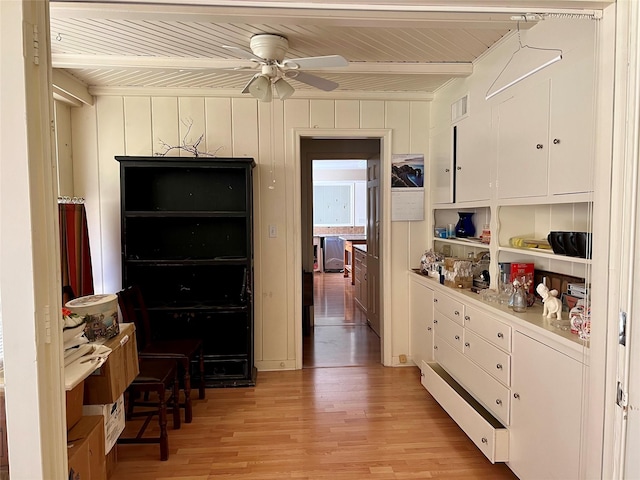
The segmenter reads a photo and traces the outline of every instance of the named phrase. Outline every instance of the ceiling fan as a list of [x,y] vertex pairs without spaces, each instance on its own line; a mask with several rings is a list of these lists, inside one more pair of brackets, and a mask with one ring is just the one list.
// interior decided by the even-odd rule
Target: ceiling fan
[[304,69],[317,69],[348,66],[348,61],[339,55],[335,55],[288,59],[284,58],[288,49],[288,41],[286,37],[276,34],[258,34],[251,37],[250,42],[251,52],[238,47],[223,45],[223,48],[230,50],[240,57],[254,61],[261,67],[261,71],[253,76],[245,86],[241,93],[249,93],[260,101],[267,102],[272,100],[272,89],[282,101],[293,94],[294,89],[284,78],[294,79],[325,91],[331,91],[339,86],[336,82],[305,72]]

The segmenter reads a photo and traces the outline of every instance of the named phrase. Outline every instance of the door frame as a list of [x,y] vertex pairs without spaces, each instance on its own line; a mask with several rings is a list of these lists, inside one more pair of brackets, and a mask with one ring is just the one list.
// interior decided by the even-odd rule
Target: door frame
[[[296,369],[303,369],[302,295],[302,233],[301,216],[302,212],[301,201],[301,138],[311,138],[331,140],[344,139],[379,139],[381,143],[380,153],[381,165],[381,172],[391,172],[391,145],[392,129],[350,129],[294,128],[292,138],[293,142],[294,162],[294,189],[293,242],[295,250],[293,269],[290,274],[294,277],[294,315],[295,357]],[[391,301],[389,297],[391,290],[391,218],[390,175],[381,174],[380,201],[382,212],[382,236],[380,284],[381,339],[382,363],[386,366],[392,366],[392,354]]]

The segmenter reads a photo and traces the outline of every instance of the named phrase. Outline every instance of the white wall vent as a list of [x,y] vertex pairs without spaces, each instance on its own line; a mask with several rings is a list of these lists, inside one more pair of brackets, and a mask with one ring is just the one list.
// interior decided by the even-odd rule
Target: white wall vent
[[468,113],[468,94],[451,104],[451,122],[454,123],[465,117]]

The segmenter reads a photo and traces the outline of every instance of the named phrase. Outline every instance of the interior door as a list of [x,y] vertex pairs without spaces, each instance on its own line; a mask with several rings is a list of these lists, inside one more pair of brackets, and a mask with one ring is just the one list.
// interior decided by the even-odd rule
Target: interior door
[[380,173],[381,163],[379,155],[367,160],[367,274],[367,297],[368,301],[367,310],[367,320],[369,324],[379,337],[381,335],[380,306],[380,224],[381,217],[380,206]]

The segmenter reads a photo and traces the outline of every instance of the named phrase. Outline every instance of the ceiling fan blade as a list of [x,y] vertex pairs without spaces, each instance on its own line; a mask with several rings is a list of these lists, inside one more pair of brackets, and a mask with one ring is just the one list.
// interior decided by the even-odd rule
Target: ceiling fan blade
[[339,84],[330,80],[326,79],[304,72],[296,70],[286,71],[285,75],[287,78],[291,78],[322,90],[325,91],[331,91],[337,88]]
[[241,92],[242,93],[244,94],[249,93],[249,88],[259,75],[260,74],[255,74],[246,84]]
[[248,51],[241,48],[232,46],[222,45],[222,47],[233,52],[238,56],[247,59],[254,60],[260,63],[266,63],[266,60]]
[[334,67],[344,67],[348,66],[348,61],[343,57],[339,55],[331,55],[327,56],[323,56],[300,58],[287,59],[283,61],[283,66],[296,69],[329,68]]

